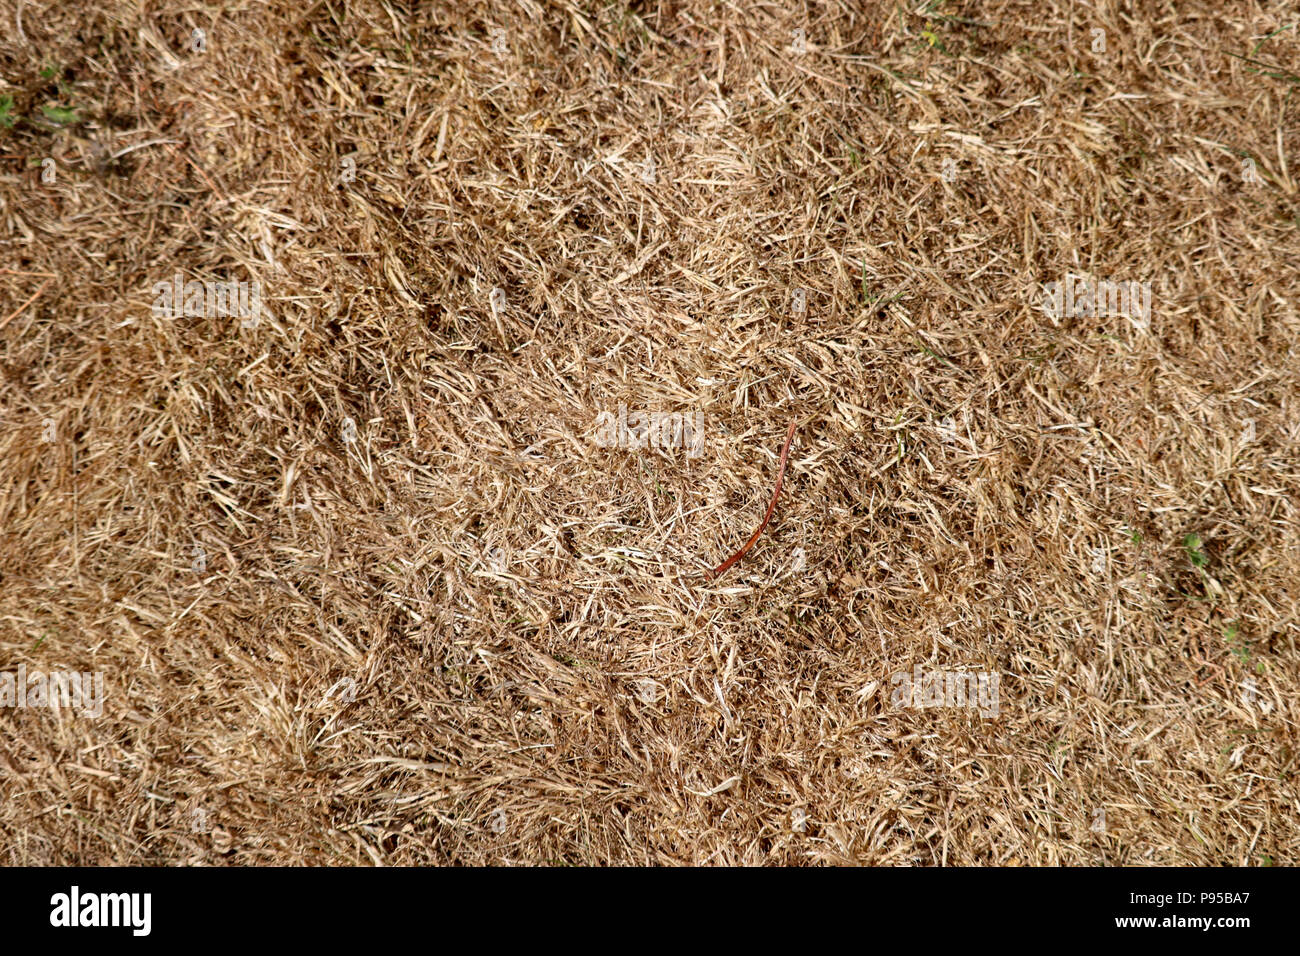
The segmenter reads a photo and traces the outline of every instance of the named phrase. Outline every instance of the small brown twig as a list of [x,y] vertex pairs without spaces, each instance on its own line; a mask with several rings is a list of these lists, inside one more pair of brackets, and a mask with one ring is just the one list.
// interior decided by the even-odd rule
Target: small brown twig
[[7,269],[3,272],[14,274],[25,275],[49,276],[26,301],[2,320],[0,320],[0,332],[9,324],[8,323],[39,297],[44,290],[56,276],[48,273],[22,272]]
[[759,527],[744,545],[723,563],[708,573],[709,580],[715,579],[724,573],[740,560],[750,550],[767,526],[773,515],[781,489],[788,461],[788,456],[798,420],[791,422],[781,454],[777,479],[770,503]]

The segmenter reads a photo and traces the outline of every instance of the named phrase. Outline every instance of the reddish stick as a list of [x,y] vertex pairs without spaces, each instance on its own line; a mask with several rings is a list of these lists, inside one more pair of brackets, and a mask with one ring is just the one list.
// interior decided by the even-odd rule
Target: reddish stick
[[[38,298],[43,291],[50,283],[55,276],[52,275],[41,284],[33,295],[21,305],[7,316],[0,323],[0,332],[4,329],[12,319],[18,315],[30,304]],[[13,270],[2,270],[8,273],[27,275],[50,275],[46,273],[28,273],[16,272]]]
[[782,486],[792,440],[795,433],[797,421],[791,421],[781,454],[778,474],[772,498],[761,523],[749,540],[735,553],[718,567],[707,574],[710,579],[715,579],[724,573],[740,560],[753,546],[767,526],[773,515]]

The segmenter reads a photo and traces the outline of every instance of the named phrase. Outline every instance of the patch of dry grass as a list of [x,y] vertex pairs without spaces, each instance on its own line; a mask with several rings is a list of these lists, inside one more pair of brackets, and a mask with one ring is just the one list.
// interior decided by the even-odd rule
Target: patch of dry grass
[[[103,671],[104,715],[0,706],[0,828],[7,862],[107,864],[1293,864],[1298,858],[1296,759],[1300,225],[1297,186],[1300,8],[1287,4],[991,2],[815,4],[448,2],[65,3],[0,2],[0,174],[0,669]],[[180,272],[189,280],[260,282],[266,319],[156,316],[152,286]],[[1040,287],[1070,274],[1151,284],[1151,316],[1045,314]],[[918,668],[998,675],[998,712],[896,706],[894,676]],[[603,447],[592,437],[599,412],[701,412],[704,449]],[[776,518],[745,560],[713,584],[702,575],[748,538],[767,504],[787,423],[800,421]]]

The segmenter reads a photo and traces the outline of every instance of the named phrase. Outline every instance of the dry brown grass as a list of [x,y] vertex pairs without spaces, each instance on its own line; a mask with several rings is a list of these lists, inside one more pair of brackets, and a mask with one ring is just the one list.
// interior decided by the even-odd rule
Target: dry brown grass
[[[196,4],[0,0],[0,76],[18,122],[0,133],[0,533],[0,669],[103,671],[104,716],[0,707],[0,831],[6,863],[169,864],[1294,864],[1300,854],[1296,765],[1300,244],[1297,3],[945,2],[936,13],[884,3],[403,3],[392,0]],[[272,314],[255,329],[234,318],[156,318],[150,286],[180,271],[187,278],[261,281]],[[1150,330],[1123,316],[1045,316],[1037,290],[1069,272],[1152,283]],[[893,707],[891,676],[918,666],[999,674],[1000,713]],[[600,447],[592,437],[598,412],[702,411],[704,454]],[[748,538],[767,504],[787,423],[801,421],[776,518],[745,560],[714,584],[702,576]],[[194,27],[206,30],[206,52],[185,49]]]

